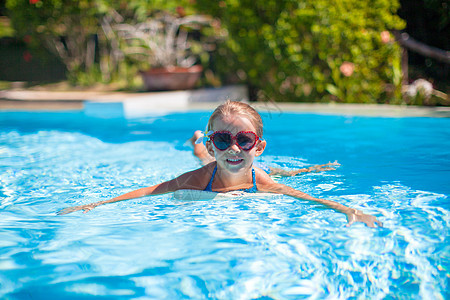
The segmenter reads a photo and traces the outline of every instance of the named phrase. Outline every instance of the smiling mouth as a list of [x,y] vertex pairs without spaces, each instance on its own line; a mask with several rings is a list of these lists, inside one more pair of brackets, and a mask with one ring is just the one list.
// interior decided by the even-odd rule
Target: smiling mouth
[[227,159],[226,161],[230,164],[234,165],[241,164],[239,163],[243,162],[243,159]]

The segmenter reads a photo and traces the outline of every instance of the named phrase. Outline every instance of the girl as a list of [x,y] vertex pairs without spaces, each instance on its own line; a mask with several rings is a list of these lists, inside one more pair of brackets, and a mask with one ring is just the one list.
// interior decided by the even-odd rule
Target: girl
[[205,144],[206,150],[210,156],[216,159],[198,169],[185,173],[174,179],[127,193],[112,199],[84,205],[72,207],[61,210],[58,214],[61,215],[81,210],[87,212],[100,205],[151,195],[157,195],[172,192],[183,189],[201,190],[219,192],[225,192],[239,190],[252,193],[257,192],[265,192],[283,194],[297,198],[316,202],[343,213],[347,216],[349,226],[355,222],[364,222],[368,227],[382,226],[381,222],[372,216],[333,201],[315,198],[283,184],[277,183],[263,170],[253,165],[254,158],[262,154],[266,146],[266,141],[262,139],[263,133],[263,126],[261,117],[251,106],[240,102],[228,101],[217,108],[210,117],[205,135],[207,140]]

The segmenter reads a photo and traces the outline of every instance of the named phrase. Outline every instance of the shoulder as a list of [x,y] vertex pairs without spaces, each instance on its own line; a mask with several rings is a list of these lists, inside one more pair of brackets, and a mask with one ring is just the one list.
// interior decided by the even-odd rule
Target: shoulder
[[173,190],[186,189],[194,189],[201,190],[205,188],[208,183],[213,172],[215,166],[215,162],[206,165],[198,169],[191,171],[185,173],[179,176],[172,180],[171,179],[171,183]]
[[291,187],[276,182],[264,171],[256,167],[255,168],[254,167],[255,171],[256,180],[258,191],[263,192],[267,192],[283,194],[290,194],[290,191],[293,190]]
[[264,185],[273,184],[275,183],[271,177],[263,170],[258,167],[256,167],[254,166],[256,181],[257,185]]

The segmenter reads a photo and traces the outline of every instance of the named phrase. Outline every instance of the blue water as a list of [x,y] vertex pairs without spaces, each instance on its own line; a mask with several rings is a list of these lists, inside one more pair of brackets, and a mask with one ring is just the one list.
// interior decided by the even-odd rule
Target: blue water
[[55,212],[63,208],[108,199],[140,187],[156,184],[200,166],[186,141],[196,129],[204,129],[209,116],[207,112],[182,113],[136,119],[98,119],[74,112],[62,113],[0,112],[0,299],[333,299],[449,299],[450,271],[449,209],[450,181],[450,119],[416,118],[383,118],[283,113],[263,113],[267,148],[260,160],[269,165],[292,169],[338,160],[341,165],[338,170],[276,179],[314,196],[333,200],[377,216],[385,227],[373,229],[358,223],[347,229],[345,216],[328,209],[284,196],[267,199],[236,199],[224,201],[176,201],[171,194],[143,198],[102,206],[86,214],[77,213],[57,217]]

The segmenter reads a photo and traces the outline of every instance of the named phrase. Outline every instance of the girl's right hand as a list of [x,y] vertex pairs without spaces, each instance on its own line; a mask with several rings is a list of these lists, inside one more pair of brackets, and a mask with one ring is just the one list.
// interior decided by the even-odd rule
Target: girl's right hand
[[88,204],[79,206],[69,207],[59,211],[58,213],[57,211],[57,215],[63,215],[77,211],[82,210],[83,210],[83,213],[86,213],[98,206],[93,203],[90,204]]

